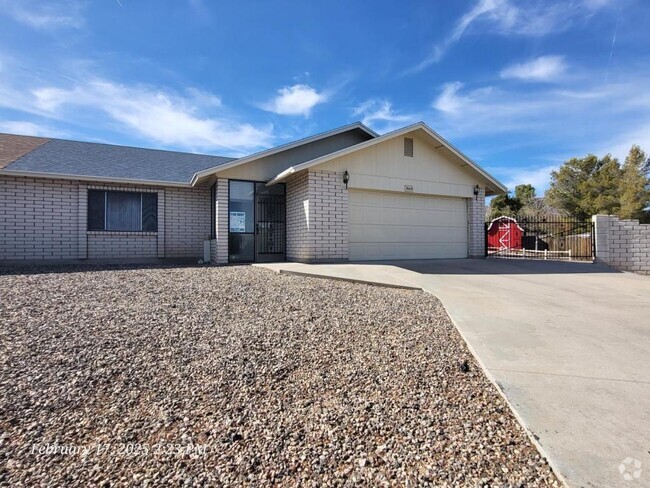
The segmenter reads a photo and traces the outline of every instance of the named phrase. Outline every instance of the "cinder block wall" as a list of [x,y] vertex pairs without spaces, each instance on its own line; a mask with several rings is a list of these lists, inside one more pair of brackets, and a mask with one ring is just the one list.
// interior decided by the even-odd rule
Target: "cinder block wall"
[[165,222],[164,220],[165,257],[170,258],[196,257],[197,259],[203,257],[203,241],[211,238],[211,214],[210,187],[187,188],[167,187],[164,191],[165,201],[164,210]]
[[650,224],[640,224],[638,220],[623,220],[613,215],[597,215],[592,218],[595,225],[596,261],[604,263],[616,269],[650,275]]
[[78,183],[62,180],[51,180],[0,176],[0,260],[10,260],[77,259],[79,255],[78,217],[79,197]]
[[485,258],[485,252],[485,187],[480,188],[479,195],[468,201],[468,213],[469,227],[468,231],[469,243],[469,258]]
[[[203,254],[203,240],[210,239],[210,188],[194,188],[158,187],[127,185],[94,185],[81,181],[0,176],[0,261],[46,261],[88,259],[122,259],[127,260],[169,258],[201,258]],[[91,188],[133,191],[149,191],[158,193],[158,232],[125,232],[87,231],[87,190]]]
[[216,181],[215,206],[215,222],[210,224],[214,226],[215,232],[215,238],[211,242],[211,264],[224,264],[228,263],[228,220],[229,180],[221,178]]
[[308,235],[310,228],[310,208],[308,171],[306,170],[292,175],[286,180],[286,256],[288,261],[308,262],[313,256],[313,249]]
[[334,262],[347,261],[349,257],[349,195],[342,180],[342,174],[332,171],[317,171],[305,170],[291,176],[287,181],[287,260],[303,262]]

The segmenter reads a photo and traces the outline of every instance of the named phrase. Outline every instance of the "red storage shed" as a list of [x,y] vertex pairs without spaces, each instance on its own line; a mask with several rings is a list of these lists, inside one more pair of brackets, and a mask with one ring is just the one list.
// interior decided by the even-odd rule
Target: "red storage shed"
[[522,242],[523,230],[514,218],[502,216],[491,221],[487,229],[488,248],[500,250],[513,249],[522,249]]

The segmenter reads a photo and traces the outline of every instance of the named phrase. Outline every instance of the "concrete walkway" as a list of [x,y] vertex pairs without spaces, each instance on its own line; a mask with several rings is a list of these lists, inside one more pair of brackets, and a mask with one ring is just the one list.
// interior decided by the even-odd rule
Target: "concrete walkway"
[[[597,264],[502,260],[443,260],[387,262],[367,264],[309,265],[294,263],[262,265],[277,271],[299,273],[425,289],[440,298],[454,322],[489,375],[500,387],[555,469],[571,487],[650,486],[650,277],[615,272]],[[641,472],[630,459],[641,462]]]

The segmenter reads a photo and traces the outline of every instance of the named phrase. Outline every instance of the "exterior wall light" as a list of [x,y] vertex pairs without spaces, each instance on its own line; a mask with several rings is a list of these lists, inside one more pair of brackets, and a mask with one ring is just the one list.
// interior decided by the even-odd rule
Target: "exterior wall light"
[[346,169],[343,174],[343,181],[347,190],[348,186],[348,185],[350,178],[349,172]]
[[477,201],[480,193],[480,188],[478,184],[474,187],[474,189],[473,193]]

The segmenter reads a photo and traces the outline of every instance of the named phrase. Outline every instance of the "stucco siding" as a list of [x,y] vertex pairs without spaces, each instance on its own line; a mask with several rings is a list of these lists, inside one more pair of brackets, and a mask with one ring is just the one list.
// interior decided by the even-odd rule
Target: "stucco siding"
[[414,139],[414,155],[410,157],[404,155],[404,137],[397,137],[343,156],[314,167],[319,170],[342,172],[347,170],[350,174],[349,188],[370,190],[403,192],[406,185],[413,187],[414,193],[444,196],[451,196],[468,198],[473,196],[473,189],[476,184],[481,183],[463,161],[444,148],[435,148],[429,138],[414,133],[407,136]]
[[261,181],[267,181],[288,168],[319,157],[363,142],[371,138],[366,132],[356,129],[325,138],[265,157],[255,161],[219,173],[219,178],[228,178]]

